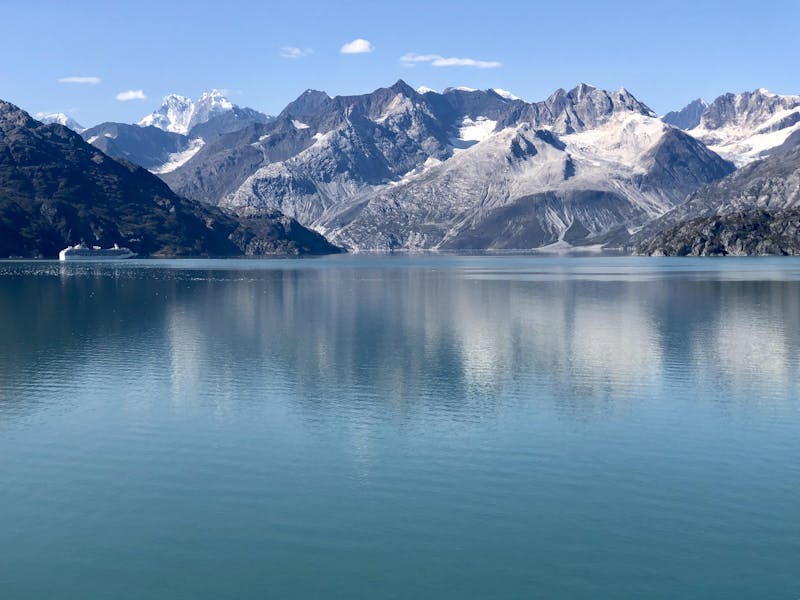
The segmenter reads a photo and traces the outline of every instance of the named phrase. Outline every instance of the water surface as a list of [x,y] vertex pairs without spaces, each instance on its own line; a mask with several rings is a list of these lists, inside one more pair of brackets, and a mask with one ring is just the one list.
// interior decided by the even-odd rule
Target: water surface
[[307,260],[143,261],[95,265],[0,261],[0,597],[5,598],[566,598],[800,598],[800,260],[499,257],[344,257]]

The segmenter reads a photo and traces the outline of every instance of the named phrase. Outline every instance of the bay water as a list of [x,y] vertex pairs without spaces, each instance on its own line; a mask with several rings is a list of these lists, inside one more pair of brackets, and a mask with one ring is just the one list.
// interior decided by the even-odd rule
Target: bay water
[[224,599],[233,598],[800,598],[800,260],[786,258],[664,259],[623,257],[465,256],[355,256],[298,260],[195,260],[104,263],[0,262],[0,598]]

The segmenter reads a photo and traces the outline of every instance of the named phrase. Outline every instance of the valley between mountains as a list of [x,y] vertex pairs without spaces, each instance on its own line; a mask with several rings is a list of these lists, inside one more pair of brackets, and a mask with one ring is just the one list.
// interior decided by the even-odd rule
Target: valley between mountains
[[445,89],[441,93],[400,82],[364,95],[331,97],[322,91],[307,90],[275,117],[236,105],[215,90],[195,100],[176,95],[166,97],[161,107],[135,124],[104,123],[85,129],[63,114],[30,116],[7,102],[0,106],[0,255],[50,255],[59,244],[85,241],[137,245],[142,253],[156,255],[305,254],[337,251],[514,250],[542,248],[621,248],[642,253],[675,255],[792,254],[800,252],[797,214],[800,190],[800,96],[777,95],[763,89],[721,96],[710,103],[697,99],[684,108],[660,117],[625,88],[610,92],[582,84],[538,102],[526,102],[503,90]]

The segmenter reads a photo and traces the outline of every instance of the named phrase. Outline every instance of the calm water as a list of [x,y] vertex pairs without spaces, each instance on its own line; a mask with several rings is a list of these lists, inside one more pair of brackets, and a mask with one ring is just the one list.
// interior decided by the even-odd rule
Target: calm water
[[289,261],[155,261],[93,266],[0,262],[0,597],[4,599],[442,598],[800,598],[800,261],[791,259],[532,258],[521,257],[346,257]]

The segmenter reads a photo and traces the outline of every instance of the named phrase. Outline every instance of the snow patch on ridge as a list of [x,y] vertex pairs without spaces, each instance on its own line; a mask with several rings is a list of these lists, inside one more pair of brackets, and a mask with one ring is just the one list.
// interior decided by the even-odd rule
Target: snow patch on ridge
[[182,166],[198,153],[197,152],[206,144],[202,138],[197,138],[192,140],[188,148],[184,151],[170,154],[167,161],[160,167],[150,170],[155,174],[163,174],[171,172]]
[[595,165],[614,164],[633,173],[646,171],[648,166],[642,162],[642,156],[659,142],[669,126],[665,124],[659,119],[638,114],[623,114],[614,117],[608,122],[596,128],[573,134],[561,136],[562,141],[567,144],[567,150],[575,155],[587,158]]
[[499,88],[492,88],[493,92],[502,97],[509,100],[520,100],[520,98],[509,91]]
[[[770,150],[783,144],[792,133],[800,130],[800,108],[796,107],[791,109],[781,110],[755,128],[747,125],[733,124],[718,129],[706,129],[701,125],[693,129],[689,133],[700,140],[720,156],[735,163],[738,168],[754,161],[767,156]],[[797,118],[796,124],[782,128],[778,128],[782,120]]]
[[479,116],[474,120],[469,117],[464,118],[458,131],[458,139],[462,141],[470,141],[479,142],[483,141],[492,135],[497,125],[497,121],[489,119],[484,116]]

